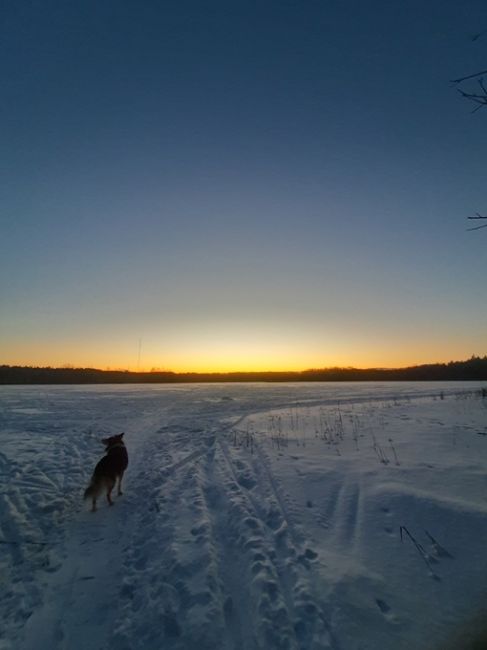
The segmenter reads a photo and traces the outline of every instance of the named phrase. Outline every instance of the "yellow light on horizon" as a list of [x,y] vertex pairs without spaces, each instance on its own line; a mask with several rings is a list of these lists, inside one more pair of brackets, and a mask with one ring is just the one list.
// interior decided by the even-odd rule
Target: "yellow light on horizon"
[[138,338],[131,338],[124,330],[98,332],[96,339],[86,335],[41,340],[13,339],[0,361],[8,365],[92,367],[102,369],[122,369],[145,372],[157,369],[175,372],[223,373],[228,372],[300,371],[312,368],[337,367],[398,367],[466,359],[473,353],[484,354],[482,339],[473,347],[470,337],[436,336],[435,340],[409,337],[406,341],[396,332],[387,337],[383,332],[350,329],[337,331],[323,325],[308,327],[303,323],[268,323],[232,321],[205,321],[166,329],[163,333],[155,328],[144,334],[140,362],[138,363]]

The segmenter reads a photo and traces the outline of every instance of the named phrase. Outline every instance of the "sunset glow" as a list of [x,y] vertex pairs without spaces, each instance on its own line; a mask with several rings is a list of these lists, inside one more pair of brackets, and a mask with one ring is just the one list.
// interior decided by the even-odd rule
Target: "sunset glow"
[[352,14],[339,3],[277,3],[218,5],[209,12],[202,3],[129,5],[110,2],[83,8],[83,3],[64,5],[54,12],[37,4],[22,12],[9,9],[2,35],[3,123],[2,150],[6,165],[2,199],[2,254],[0,258],[0,364],[196,371],[296,370],[329,366],[394,367],[467,358],[487,353],[487,303],[484,284],[487,230],[468,233],[466,217],[485,206],[485,153],[481,143],[487,117],[480,111],[473,115],[448,80],[485,67],[485,50],[467,38],[486,11],[482,2],[425,4],[414,17],[406,5],[358,3]]
[[[444,362],[469,358],[472,353],[470,339],[464,343],[444,338],[436,341],[434,345],[420,341],[411,341],[406,347],[398,338],[397,343],[392,342],[389,347],[371,346],[367,339],[338,338],[319,341],[319,337],[306,336],[301,341],[290,338],[277,340],[271,336],[253,337],[201,337],[195,333],[194,337],[173,338],[165,350],[156,338],[142,340],[139,360],[138,341],[132,341],[130,346],[120,342],[108,341],[100,347],[81,341],[69,341],[60,346],[54,343],[43,347],[41,353],[36,345],[20,344],[4,357],[4,362],[13,365],[92,367],[102,369],[124,369],[132,371],[170,370],[175,372],[298,371],[312,368],[341,367],[372,368],[395,368],[428,363]],[[477,347],[481,347],[484,341],[479,337]]]

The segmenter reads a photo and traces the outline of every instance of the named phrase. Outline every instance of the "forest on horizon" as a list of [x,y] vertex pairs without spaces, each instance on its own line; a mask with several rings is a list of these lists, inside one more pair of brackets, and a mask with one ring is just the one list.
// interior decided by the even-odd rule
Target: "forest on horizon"
[[66,384],[185,383],[250,382],[311,382],[328,381],[332,382],[349,381],[435,381],[464,380],[487,381],[487,356],[481,357],[473,356],[465,361],[452,361],[448,363],[427,364],[394,369],[374,368],[365,369],[349,368],[323,368],[294,371],[204,373],[188,372],[179,373],[170,371],[134,372],[126,370],[104,370],[89,368],[59,368],[0,365],[0,385],[39,384]]

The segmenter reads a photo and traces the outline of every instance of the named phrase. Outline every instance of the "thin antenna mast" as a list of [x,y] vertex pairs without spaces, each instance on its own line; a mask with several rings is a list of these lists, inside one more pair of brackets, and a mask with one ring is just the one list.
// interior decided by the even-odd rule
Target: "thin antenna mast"
[[139,371],[140,367],[141,352],[142,344],[142,340],[140,337],[138,340],[138,350],[137,367],[137,371]]

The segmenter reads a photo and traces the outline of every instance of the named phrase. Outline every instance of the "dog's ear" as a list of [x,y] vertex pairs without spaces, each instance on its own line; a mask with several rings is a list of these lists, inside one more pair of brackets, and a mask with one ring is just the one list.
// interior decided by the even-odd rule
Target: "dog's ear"
[[101,443],[106,446],[108,444],[109,440],[109,438],[104,438],[106,439],[101,439]]
[[119,433],[119,437],[122,438],[123,438],[124,434],[124,433],[123,431],[120,435]]

